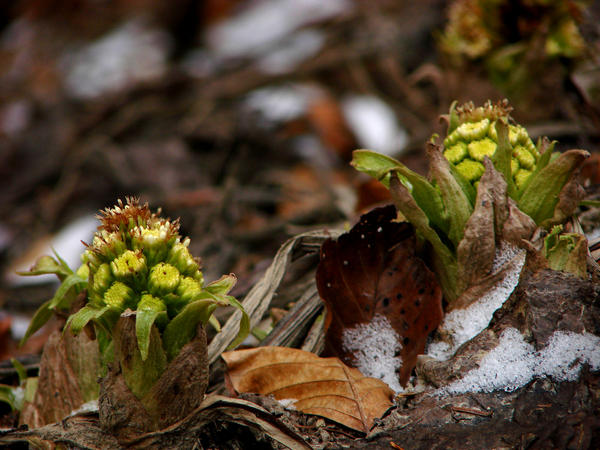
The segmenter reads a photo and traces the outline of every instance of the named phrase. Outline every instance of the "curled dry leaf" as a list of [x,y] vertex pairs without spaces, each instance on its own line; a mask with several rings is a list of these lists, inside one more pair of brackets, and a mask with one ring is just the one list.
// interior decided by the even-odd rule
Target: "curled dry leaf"
[[228,379],[237,393],[258,393],[264,395],[272,395],[278,400],[291,400],[294,408],[304,413],[319,415],[359,431],[367,433],[377,418],[381,417],[391,405],[394,392],[384,383],[378,379],[366,377],[356,369],[348,367],[337,358],[322,358],[312,353],[297,349],[282,347],[262,347],[253,349],[232,351],[221,354],[228,367]]
[[343,235],[336,241],[330,239],[324,243],[321,249],[321,259],[316,276],[319,293],[327,306],[326,333],[326,351],[330,354],[339,356],[346,364],[357,365],[356,355],[345,347],[345,333],[360,324],[371,323],[376,316],[383,316],[400,338],[400,354],[402,365],[399,371],[400,384],[406,385],[416,361],[417,355],[423,352],[428,334],[437,327],[443,315],[441,300],[441,290],[434,275],[416,255],[414,230],[411,224],[394,222],[397,210],[391,205],[383,208],[378,208],[362,216],[358,224],[349,232]]

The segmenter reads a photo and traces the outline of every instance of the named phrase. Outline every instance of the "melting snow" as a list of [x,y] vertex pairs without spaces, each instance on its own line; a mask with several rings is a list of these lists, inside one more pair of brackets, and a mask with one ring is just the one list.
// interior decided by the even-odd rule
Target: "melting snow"
[[315,30],[304,30],[299,32],[295,33],[279,43],[278,47],[263,56],[258,62],[258,67],[265,73],[273,75],[282,74],[290,72],[300,63],[316,54],[322,47],[325,39],[323,34]]
[[66,83],[67,90],[75,97],[90,98],[121,89],[132,83],[159,78],[166,69],[166,60],[171,45],[168,35],[162,31],[150,29],[137,20],[133,20],[119,27],[104,37],[84,48],[74,55],[70,55],[65,62],[67,68]]
[[235,16],[210,28],[207,33],[207,40],[212,51],[216,57],[223,59],[258,56],[273,50],[273,47],[279,46],[284,39],[296,30],[307,25],[337,16],[350,8],[352,4],[346,0],[263,0],[244,10]]
[[266,87],[255,90],[248,94],[245,103],[245,108],[252,112],[260,114],[265,121],[269,123],[277,123],[291,120],[301,116],[306,112],[310,104],[319,94],[317,89],[308,85],[290,85],[292,86],[272,87]]
[[519,331],[513,328],[508,328],[502,333],[498,346],[484,356],[480,363],[480,367],[469,372],[461,379],[439,390],[439,394],[446,394],[472,392],[490,392],[497,390],[513,391],[525,385],[535,377],[551,377],[557,381],[572,381],[578,378],[582,365],[587,364],[595,371],[600,369],[600,337],[588,333],[578,334],[572,332],[558,331],[553,334],[546,347],[537,352],[531,344],[525,342]]
[[353,328],[345,329],[342,338],[342,344],[345,351],[353,353],[357,362],[356,367],[363,375],[380,379],[396,392],[400,392],[403,390],[399,382],[396,370],[402,366],[402,357],[396,356],[402,349],[399,336],[393,328],[387,318],[378,314],[373,317],[372,321],[366,324],[359,324]]
[[30,250],[18,261],[11,265],[5,275],[5,280],[12,286],[17,286],[29,284],[39,284],[58,281],[55,275],[25,276],[19,276],[14,272],[21,271],[28,271],[40,256],[47,255],[53,256],[52,248],[56,251],[60,257],[64,259],[71,269],[75,270],[81,265],[81,255],[85,249],[81,241],[90,242],[98,226],[98,222],[94,215],[91,214],[77,219],[67,225],[47,241],[40,241],[31,246]]
[[390,106],[375,96],[349,96],[343,100],[342,107],[345,118],[362,147],[371,149],[387,155],[393,155],[403,150],[409,140],[406,131],[399,126],[396,115]]
[[458,347],[474,337],[487,327],[495,311],[503,305],[518,284],[520,274],[525,261],[526,251],[504,242],[497,251],[493,266],[493,271],[498,269],[516,257],[516,263],[511,270],[507,270],[503,279],[494,287],[466,309],[457,309],[452,311],[445,316],[440,328],[447,331],[454,339],[452,346],[445,342],[433,342],[426,348],[426,354],[437,359],[445,360],[452,356]]

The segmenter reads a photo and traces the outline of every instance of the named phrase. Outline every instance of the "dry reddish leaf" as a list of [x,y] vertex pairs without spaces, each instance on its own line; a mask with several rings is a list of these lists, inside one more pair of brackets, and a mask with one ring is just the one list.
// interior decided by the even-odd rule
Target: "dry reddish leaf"
[[396,211],[392,205],[382,208],[378,208],[363,216],[355,227],[336,241],[328,239],[321,248],[321,259],[316,276],[319,293],[327,306],[326,333],[326,351],[341,358],[347,364],[355,364],[354,355],[343,348],[344,331],[362,323],[370,323],[376,314],[387,318],[392,327],[401,338],[401,350],[402,366],[399,372],[399,380],[402,385],[406,384],[415,365],[417,355],[423,352],[428,334],[437,327],[443,316],[441,301],[442,293],[434,275],[416,255],[414,229],[410,224],[394,222]]
[[346,366],[337,358],[322,358],[312,353],[297,349],[282,347],[262,347],[253,349],[232,351],[221,354],[228,367],[228,379],[237,393],[245,393],[250,392],[265,395],[272,395],[278,400],[294,400],[292,405],[301,412],[322,416],[367,434],[373,424],[375,419],[381,417],[391,405],[394,392],[384,383],[378,379],[365,377],[356,369]]

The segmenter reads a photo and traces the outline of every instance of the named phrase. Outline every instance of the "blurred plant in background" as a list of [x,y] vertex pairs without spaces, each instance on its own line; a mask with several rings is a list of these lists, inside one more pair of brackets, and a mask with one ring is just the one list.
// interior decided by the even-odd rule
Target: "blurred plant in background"
[[564,79],[572,61],[584,56],[585,44],[578,28],[586,2],[549,0],[456,0],[449,5],[448,22],[444,31],[438,38],[439,47],[452,66],[461,67],[470,62],[483,63],[492,82],[511,98],[517,99],[528,96],[528,90],[534,83],[539,82],[539,76],[560,73],[560,79]]

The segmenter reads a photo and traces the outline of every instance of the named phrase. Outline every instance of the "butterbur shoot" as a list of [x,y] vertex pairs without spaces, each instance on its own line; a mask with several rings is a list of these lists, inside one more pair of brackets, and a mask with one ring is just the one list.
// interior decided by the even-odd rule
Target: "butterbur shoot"
[[368,150],[354,151],[352,165],[358,170],[364,172],[379,180],[389,188],[396,205],[406,220],[412,223],[422,238],[429,242],[433,251],[433,264],[447,301],[452,303],[467,289],[491,273],[496,247],[502,240],[518,246],[530,238],[537,226],[547,229],[565,222],[573,213],[584,193],[573,176],[590,153],[583,150],[569,150],[563,153],[553,152],[554,143],[540,138],[535,145],[524,127],[511,121],[509,103],[505,100],[494,104],[488,102],[479,108],[470,103],[460,106],[453,104],[447,117],[448,129],[442,145],[436,144],[435,137],[426,145],[430,168],[430,179],[413,172],[397,160]]
[[[248,332],[249,320],[238,301],[228,294],[236,280],[233,274],[224,276],[215,282],[205,284],[199,259],[192,256],[189,250],[190,239],[179,235],[179,221],[162,218],[160,212],[152,213],[147,204],[141,205],[137,199],[127,198],[124,204],[120,199],[115,207],[104,209],[98,217],[101,223],[91,242],[82,255],[83,267],[74,274],[61,263],[42,258],[31,272],[36,274],[45,268],[63,277],[55,298],[41,307],[27,332],[26,338],[41,327],[54,311],[68,308],[77,292],[87,289],[84,306],[69,316],[65,328],[65,332],[79,333],[88,326],[98,340],[105,364],[114,357],[113,344],[115,326],[121,317],[135,316],[135,335],[140,362],[140,370],[145,370],[156,361],[161,368],[176,357],[183,346],[194,338],[198,326],[210,322],[218,328],[218,323],[212,314],[216,307],[235,306],[243,311],[239,335],[230,347],[236,347]],[[159,344],[151,343],[154,328],[158,330]],[[140,377],[135,368],[130,375],[132,380]],[[148,391],[149,386],[144,386],[137,391],[144,393]],[[160,369],[153,380],[147,380],[150,384],[161,375]],[[127,385],[135,384],[127,378]],[[78,291],[70,293],[73,287]]]

